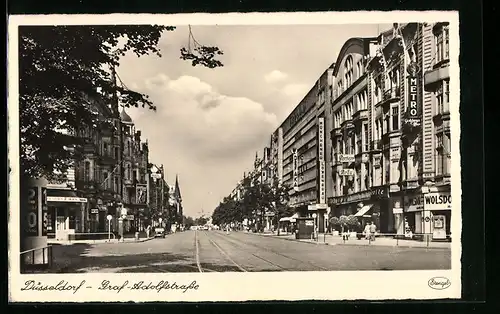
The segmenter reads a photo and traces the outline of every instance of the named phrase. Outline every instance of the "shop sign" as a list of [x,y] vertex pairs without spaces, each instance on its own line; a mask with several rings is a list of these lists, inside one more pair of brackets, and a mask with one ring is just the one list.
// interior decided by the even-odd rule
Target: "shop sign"
[[339,171],[339,175],[342,176],[354,176],[355,174],[355,170],[353,169],[340,169]]
[[322,203],[326,203],[326,169],[325,162],[324,160],[320,160],[319,165],[319,203],[324,204]]
[[409,197],[411,196],[406,196],[404,197],[405,203],[405,208],[407,212],[415,212],[422,211],[424,208],[423,196],[421,195],[416,195],[418,196]]
[[136,204],[146,204],[147,202],[147,184],[136,184]]
[[73,197],[66,197],[52,196],[48,196],[47,199],[47,201],[52,202],[74,202],[83,203],[87,203],[87,198]]
[[99,212],[99,208],[92,208],[91,210],[91,214],[98,214]]
[[328,205],[324,203],[320,203],[322,204],[316,204],[316,209],[321,210],[326,210],[328,209]]
[[325,130],[324,119],[323,117],[320,117],[318,121],[318,157],[320,161],[325,159],[325,151],[324,134]]
[[393,214],[401,214],[403,213],[403,209],[401,208],[393,208]]
[[317,208],[315,204],[310,204],[312,205],[308,205],[308,211],[315,211]]
[[355,156],[352,154],[339,154],[338,157],[338,163],[351,163],[355,161]]
[[406,116],[404,122],[406,124],[410,125],[414,127],[420,126],[421,122],[420,115],[419,103],[418,94],[419,79],[417,75],[420,72],[416,63],[412,61],[408,66],[407,70],[409,75],[408,76],[408,100],[409,102],[407,106]]
[[372,187],[371,192],[371,196],[374,198],[379,198],[388,197],[388,189],[385,187]]
[[134,215],[128,215],[124,218],[127,220],[134,220]]
[[354,194],[352,194],[333,198],[333,203],[338,205],[339,204],[349,203],[363,201],[369,200],[371,197],[371,191],[364,191]]
[[451,208],[451,196],[450,192],[438,192],[436,193],[432,193],[426,194],[423,196],[424,200],[424,209],[427,210],[450,210]]
[[292,160],[292,164],[293,170],[292,168],[293,174],[293,189],[296,191],[298,191],[298,185],[299,187],[298,180],[299,175],[298,170],[298,151],[295,149],[294,148],[292,155],[293,153]]

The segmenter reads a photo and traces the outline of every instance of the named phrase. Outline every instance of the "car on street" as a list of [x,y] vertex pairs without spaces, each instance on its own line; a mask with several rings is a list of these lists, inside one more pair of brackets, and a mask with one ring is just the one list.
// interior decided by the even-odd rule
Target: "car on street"
[[158,237],[165,238],[165,229],[162,227],[156,227],[154,230],[154,234],[155,238]]

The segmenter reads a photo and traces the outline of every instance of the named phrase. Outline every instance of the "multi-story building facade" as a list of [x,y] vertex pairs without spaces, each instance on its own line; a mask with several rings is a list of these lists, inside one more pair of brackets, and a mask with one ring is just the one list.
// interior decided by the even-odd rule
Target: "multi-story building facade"
[[[338,58],[339,69],[334,72],[336,89],[332,103],[333,125],[331,135],[334,160],[333,167],[333,188],[335,196],[329,202],[335,215],[353,215],[375,222],[381,232],[398,234],[423,233],[438,239],[449,235],[451,200],[449,196],[449,180],[450,150],[448,97],[449,77],[446,66],[449,59],[445,59],[447,38],[439,39],[440,29],[446,29],[444,24],[431,25],[418,23],[409,23],[404,25],[394,24],[394,28],[381,34],[378,38],[352,39],[345,44]],[[426,204],[430,202],[443,202],[443,204]],[[434,58],[436,52],[439,56]]]
[[[290,205],[295,207],[300,217],[317,213],[319,231],[324,230],[326,214],[331,209],[330,216],[353,215],[363,221],[374,221],[381,233],[405,235],[409,233],[431,235],[435,239],[445,239],[450,232],[451,216],[450,178],[451,160],[449,73],[449,32],[447,23],[414,23],[396,24],[390,29],[373,38],[350,38],[342,47],[335,63],[324,72],[305,97],[272,135],[265,165],[267,180],[275,178],[292,187]],[[260,164],[254,167],[260,170]]]
[[133,121],[123,108],[120,114],[122,130],[123,150],[122,159],[123,157],[123,180],[122,199],[124,212],[119,213],[124,218],[124,232],[130,231],[141,230],[144,228],[144,214],[147,209],[148,203],[148,177],[149,173],[148,164],[149,151],[148,144],[141,141],[141,131],[137,130]]
[[169,198],[170,188],[166,181],[164,165],[149,164],[149,173],[147,177],[148,185],[148,201],[149,216],[151,219],[150,223],[154,226],[161,224],[168,230],[170,230],[172,222],[172,218],[171,209],[169,205]]

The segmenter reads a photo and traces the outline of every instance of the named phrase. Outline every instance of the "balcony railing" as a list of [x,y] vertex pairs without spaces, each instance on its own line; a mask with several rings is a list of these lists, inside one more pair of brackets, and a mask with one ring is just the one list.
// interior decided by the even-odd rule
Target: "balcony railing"
[[371,143],[371,150],[381,150],[382,148],[382,141],[380,140],[373,140]]
[[386,100],[395,99],[400,97],[400,90],[399,86],[394,86],[396,87],[391,87],[385,90],[384,93],[384,100]]

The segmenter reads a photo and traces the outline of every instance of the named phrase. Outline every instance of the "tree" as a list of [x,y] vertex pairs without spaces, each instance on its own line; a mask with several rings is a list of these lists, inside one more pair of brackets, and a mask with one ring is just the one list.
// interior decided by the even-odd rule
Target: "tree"
[[202,216],[203,217],[199,217],[194,220],[195,224],[201,226],[205,225],[208,221],[208,219]]
[[[273,203],[272,206],[274,212],[278,223],[281,217],[285,217],[289,216],[293,214],[293,209],[288,204],[290,197],[289,193],[290,189],[289,185],[280,182],[277,177],[273,178],[272,186],[271,190],[272,194],[271,198]],[[279,234],[279,227],[277,233]]]
[[[176,27],[151,25],[130,25],[80,26],[23,26],[19,28],[19,98],[21,147],[20,152],[21,175],[31,177],[45,177],[50,180],[56,181],[65,180],[64,174],[78,156],[78,150],[70,148],[81,144],[80,140],[73,134],[82,125],[96,126],[107,121],[99,121],[89,102],[100,98],[108,104],[115,100],[125,107],[140,107],[157,110],[147,95],[130,90],[123,84],[115,84],[114,69],[119,66],[121,57],[128,53],[133,53],[139,57],[150,54],[161,55],[158,45],[160,38],[165,31],[173,31]],[[181,48],[181,59],[192,61],[193,66],[199,65],[211,68],[223,66],[215,57],[223,53],[216,47],[205,47],[198,44],[193,50]]]

